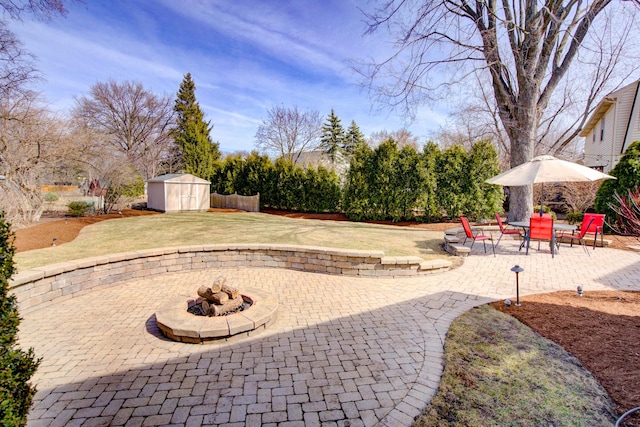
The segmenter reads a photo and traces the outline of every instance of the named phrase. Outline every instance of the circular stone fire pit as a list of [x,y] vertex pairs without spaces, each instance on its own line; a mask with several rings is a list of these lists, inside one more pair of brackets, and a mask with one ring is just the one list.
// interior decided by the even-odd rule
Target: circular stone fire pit
[[156,322],[159,328],[165,336],[173,340],[188,343],[202,343],[208,341],[226,339],[240,335],[248,335],[257,330],[261,331],[274,322],[277,314],[278,302],[276,298],[267,292],[256,290],[243,290],[240,295],[248,307],[238,312],[221,316],[200,316],[188,312],[189,304],[193,304],[194,297],[190,295],[176,296],[156,310]]

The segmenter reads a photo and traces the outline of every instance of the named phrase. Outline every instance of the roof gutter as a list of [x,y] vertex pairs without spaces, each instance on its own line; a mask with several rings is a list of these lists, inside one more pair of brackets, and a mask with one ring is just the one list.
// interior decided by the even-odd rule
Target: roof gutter
[[627,127],[625,133],[621,149],[620,154],[623,154],[625,150],[626,144],[632,121],[637,100],[638,100],[638,95],[640,91],[640,79],[637,83],[635,94],[630,113]]

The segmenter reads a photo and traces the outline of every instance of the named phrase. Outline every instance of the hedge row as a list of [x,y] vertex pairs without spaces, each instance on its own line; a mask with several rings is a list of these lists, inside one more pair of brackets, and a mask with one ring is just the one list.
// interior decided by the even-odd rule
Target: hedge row
[[500,187],[484,183],[484,180],[499,173],[497,151],[488,141],[480,141],[468,152],[459,145],[442,150],[434,143],[427,144],[421,153],[411,146],[399,147],[391,138],[374,149],[367,146],[360,147],[353,155],[343,183],[335,172],[320,166],[303,168],[283,159],[272,162],[268,157],[254,152],[245,157],[237,156],[227,158],[219,164],[214,176],[210,177],[213,191],[223,194],[253,195],[260,192],[261,207],[308,212],[344,212],[351,220],[397,220],[416,219],[429,222],[441,220],[443,216],[455,217],[465,215],[472,219],[489,218],[501,209],[504,196]]

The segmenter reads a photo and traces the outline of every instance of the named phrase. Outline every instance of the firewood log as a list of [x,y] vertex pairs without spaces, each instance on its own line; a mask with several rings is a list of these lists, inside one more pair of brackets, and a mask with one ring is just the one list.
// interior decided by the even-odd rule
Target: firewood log
[[222,288],[222,292],[226,293],[231,299],[236,299],[239,295],[239,291],[235,288],[225,285],[223,285]]
[[210,298],[213,294],[213,292],[211,288],[204,286],[200,286],[202,287],[199,287],[197,292],[199,296],[206,299],[210,299]]
[[220,292],[226,281],[226,278],[219,276],[214,281],[211,287],[213,293],[215,293]]
[[217,292],[219,293],[214,293],[208,300],[218,305],[222,305],[228,302],[229,300],[229,296],[227,293],[221,292]]

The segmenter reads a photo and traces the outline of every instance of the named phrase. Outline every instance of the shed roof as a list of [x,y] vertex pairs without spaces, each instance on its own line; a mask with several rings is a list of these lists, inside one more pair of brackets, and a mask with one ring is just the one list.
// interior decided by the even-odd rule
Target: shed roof
[[147,183],[158,182],[173,182],[177,183],[180,182],[191,183],[210,184],[210,182],[208,181],[190,174],[166,174],[164,175],[158,176],[148,180]]

